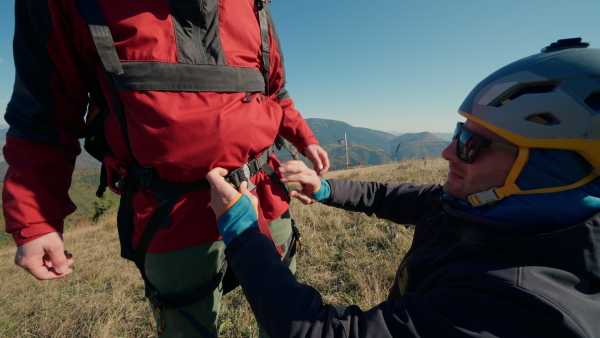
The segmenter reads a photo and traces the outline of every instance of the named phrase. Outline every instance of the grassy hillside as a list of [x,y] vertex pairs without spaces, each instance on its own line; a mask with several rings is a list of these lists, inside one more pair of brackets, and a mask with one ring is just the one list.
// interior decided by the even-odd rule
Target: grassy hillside
[[[12,263],[14,247],[0,248],[0,260],[8,264],[0,264],[0,308],[0,337],[147,337],[155,335],[150,312],[143,296],[142,282],[133,264],[119,257],[117,236],[112,214],[96,223],[81,223],[65,232],[65,240],[68,250],[74,254],[75,272],[59,280],[39,282]],[[325,302],[333,304],[355,304],[367,309],[385,300],[396,270],[412,239],[412,230],[401,225],[361,214],[342,211],[317,204],[305,206],[293,201],[291,211],[302,234],[305,248],[298,256],[298,280],[313,286],[322,293]],[[399,183],[410,181],[418,183],[443,182],[448,168],[443,159],[432,159],[337,171],[326,174],[325,178],[334,178]],[[224,298],[220,323],[220,337],[256,337],[257,327],[250,310],[239,288]]]

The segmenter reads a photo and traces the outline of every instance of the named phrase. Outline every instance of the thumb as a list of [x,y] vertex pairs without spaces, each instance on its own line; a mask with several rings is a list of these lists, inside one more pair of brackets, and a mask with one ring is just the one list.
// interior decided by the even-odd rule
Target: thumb
[[73,261],[67,257],[66,253],[63,248],[55,247],[46,250],[46,251],[51,263],[51,266],[57,274],[62,274],[66,272]]
[[212,186],[214,186],[218,188],[222,188],[224,186],[229,184],[225,181],[224,176],[226,176],[228,172],[226,169],[220,167],[216,167],[207,173],[206,178]]
[[258,198],[254,195],[248,190],[248,183],[247,181],[243,181],[240,185],[238,189],[238,191],[244,195],[245,195],[250,198],[250,199],[255,206],[258,204]]

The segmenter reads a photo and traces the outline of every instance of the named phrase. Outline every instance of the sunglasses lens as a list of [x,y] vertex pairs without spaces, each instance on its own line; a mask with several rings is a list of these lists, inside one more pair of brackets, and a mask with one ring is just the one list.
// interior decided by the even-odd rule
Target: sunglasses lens
[[469,164],[473,162],[476,156],[478,148],[479,143],[477,138],[469,133],[466,129],[462,129],[458,136],[457,145],[457,154],[460,159],[465,162]]

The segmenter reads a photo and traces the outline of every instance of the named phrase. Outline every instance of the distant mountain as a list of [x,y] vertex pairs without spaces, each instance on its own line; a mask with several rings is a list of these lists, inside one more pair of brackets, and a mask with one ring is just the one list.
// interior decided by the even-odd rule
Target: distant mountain
[[384,132],[367,128],[355,127],[340,121],[312,118],[306,119],[306,121],[322,145],[341,144],[344,140],[345,134],[349,143],[360,144],[373,150],[378,151],[387,152],[387,143],[394,138],[394,135]]
[[[396,161],[408,159],[432,157],[438,157],[449,142],[429,132],[403,134],[398,136],[385,132],[352,126],[344,122],[324,119],[311,118],[306,120],[322,146],[328,153],[333,169],[345,167],[347,161],[350,166],[363,165],[375,165],[389,163]],[[292,158],[285,152],[277,152],[282,162]],[[348,144],[348,162],[346,158],[346,140]]]
[[434,135],[450,142],[452,141],[453,133],[431,133]]
[[[447,133],[435,132],[430,133],[434,135],[450,142],[452,141],[453,133]],[[405,134],[405,133],[394,131],[389,131],[387,132],[395,136],[399,136]]]
[[390,152],[392,157],[395,161],[399,161],[418,158],[422,158],[439,157],[442,151],[447,147],[450,142],[442,139],[432,133],[426,132],[420,133],[409,133],[401,135],[389,142]]

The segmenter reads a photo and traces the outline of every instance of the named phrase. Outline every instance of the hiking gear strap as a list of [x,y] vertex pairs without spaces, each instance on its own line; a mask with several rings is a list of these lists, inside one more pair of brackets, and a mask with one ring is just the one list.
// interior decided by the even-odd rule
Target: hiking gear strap
[[96,47],[102,63],[107,73],[118,75],[123,74],[124,72],[118,57],[113,39],[98,1],[92,1],[78,0],[79,9],[83,15],[92,35],[93,40]]
[[260,0],[256,0],[257,9],[259,17],[259,23],[261,35],[261,46],[263,66],[263,73],[265,88],[265,93],[267,97],[270,95],[269,83],[270,63],[270,53],[269,38],[268,27],[267,10],[264,3]]
[[289,151],[292,156],[294,160],[300,160],[300,155],[295,147],[288,141],[282,136],[278,134],[276,137],[275,142],[275,143],[277,147],[279,151],[283,148],[284,148]]

